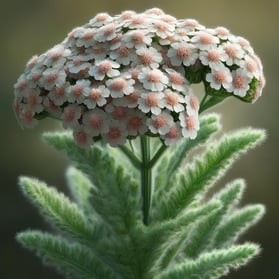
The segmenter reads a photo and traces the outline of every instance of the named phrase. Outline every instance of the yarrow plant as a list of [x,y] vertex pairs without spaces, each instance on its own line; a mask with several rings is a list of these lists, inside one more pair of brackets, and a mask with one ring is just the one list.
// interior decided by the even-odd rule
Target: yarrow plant
[[[264,206],[253,205],[238,209],[237,205],[244,189],[244,180],[235,180],[210,199],[206,194],[240,154],[261,142],[266,137],[263,131],[249,128],[224,136],[218,141],[213,141],[212,136],[221,129],[218,114],[199,116],[202,112],[231,96],[252,104],[261,96],[265,81],[260,60],[246,39],[232,34],[225,27],[207,28],[194,19],[178,20],[155,7],[139,14],[130,10],[113,17],[106,13],[98,14],[86,24],[71,31],[63,41],[41,55],[32,57],[15,85],[14,110],[21,127],[32,128],[43,118],[50,117],[60,120],[63,127],[72,131],[72,135],[67,132],[44,134],[44,140],[59,150],[65,150],[75,165],[66,174],[75,203],[38,180],[22,177],[20,183],[23,192],[49,222],[62,232],[62,236],[36,231],[29,231],[17,234],[17,239],[26,247],[36,251],[46,263],[56,267],[67,276],[78,278],[157,278],[218,278],[246,263],[259,252],[259,246],[251,243],[235,244],[239,236],[263,216]],[[187,154],[205,143],[207,147],[202,155],[198,155],[188,164],[183,160]],[[204,96],[200,101],[191,87],[193,83],[204,83]]]

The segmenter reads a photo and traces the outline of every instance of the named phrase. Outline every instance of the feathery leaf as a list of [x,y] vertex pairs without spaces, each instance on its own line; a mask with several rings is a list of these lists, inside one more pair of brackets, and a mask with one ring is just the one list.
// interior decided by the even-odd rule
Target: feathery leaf
[[56,267],[59,271],[67,276],[71,277],[87,279],[101,279],[105,278],[110,279],[118,279],[123,278],[116,274],[107,266],[106,266],[85,247],[76,243],[68,243],[67,241],[60,237],[38,231],[28,231],[17,234],[16,238],[23,246],[31,250],[35,250],[38,256],[42,258],[45,264],[51,266]]
[[260,249],[257,245],[248,243],[247,244],[232,246],[230,248],[226,249],[215,250],[207,253],[202,254],[198,259],[194,260],[185,260],[185,262],[172,266],[172,268],[155,277],[154,279],[178,279],[182,278],[193,279],[212,279],[219,278],[224,275],[228,273],[230,269],[236,269],[245,264],[253,257],[258,254]]
[[174,188],[168,196],[162,198],[157,211],[159,220],[165,220],[163,219],[173,218],[179,214],[189,205],[206,194],[206,193],[231,166],[232,164],[238,157],[249,149],[254,147],[263,141],[265,137],[265,133],[261,130],[251,129],[249,128],[244,130],[240,130],[232,134],[225,136],[218,142],[209,146],[207,150],[203,156],[196,159],[192,166],[188,166],[184,172],[178,175],[177,187]]

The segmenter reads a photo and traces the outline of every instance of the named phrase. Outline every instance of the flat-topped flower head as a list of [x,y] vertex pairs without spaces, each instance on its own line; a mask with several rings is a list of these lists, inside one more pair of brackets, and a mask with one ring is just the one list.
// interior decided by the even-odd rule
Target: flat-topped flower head
[[[32,128],[44,117],[54,117],[61,120],[63,127],[72,129],[75,141],[81,146],[88,147],[100,139],[113,146],[125,143],[127,139],[132,139],[139,135],[148,135],[157,136],[167,145],[173,145],[183,138],[195,138],[199,128],[199,113],[214,104],[215,96],[218,102],[229,96],[234,96],[243,101],[253,103],[261,96],[265,81],[261,62],[246,39],[233,35],[226,27],[207,28],[194,19],[177,19],[157,8],[153,8],[141,13],[130,11],[124,11],[120,15],[112,16],[106,13],[100,13],[83,26],[75,28],[61,42],[42,54],[33,56],[27,63],[24,73],[20,76],[14,86],[15,99],[13,107],[20,125],[27,128]],[[201,103],[191,88],[191,83],[204,83],[206,96]]]

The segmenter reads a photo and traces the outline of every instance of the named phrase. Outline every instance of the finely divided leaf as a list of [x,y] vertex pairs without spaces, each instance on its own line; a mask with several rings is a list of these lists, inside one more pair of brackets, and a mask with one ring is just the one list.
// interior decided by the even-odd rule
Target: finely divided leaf
[[90,224],[84,215],[82,211],[63,194],[57,192],[56,188],[49,187],[44,183],[38,180],[32,178],[24,177],[20,177],[19,182],[23,193],[40,211],[43,216],[54,226],[59,229],[73,238],[79,239],[87,243],[90,243],[98,241],[99,235],[99,228],[97,224],[95,227]]
[[161,203],[158,207],[156,216],[161,220],[173,218],[179,214],[188,206],[196,200],[201,198],[218,180],[229,168],[238,157],[249,149],[254,147],[264,140],[265,134],[262,130],[248,129],[244,129],[223,137],[219,142],[209,146],[207,150],[203,156],[196,159],[192,165],[186,167],[185,171],[176,177],[178,186],[174,187],[169,195],[161,198]]
[[258,254],[260,249],[257,245],[247,243],[247,244],[232,246],[230,248],[226,249],[215,250],[207,253],[202,254],[200,257],[195,260],[186,260],[179,264],[172,266],[172,268],[155,277],[154,279],[176,279],[180,278],[195,279],[212,279],[219,278],[224,275],[228,273],[230,269],[236,269],[250,261],[254,256]]
[[70,243],[60,237],[37,231],[28,231],[17,234],[17,240],[25,247],[36,252],[38,256],[42,258],[45,264],[55,267],[62,273],[68,276],[74,276],[75,278],[92,279],[101,279],[105,278],[110,279],[118,279],[123,278],[116,274],[109,266],[105,265],[84,246],[76,243]]

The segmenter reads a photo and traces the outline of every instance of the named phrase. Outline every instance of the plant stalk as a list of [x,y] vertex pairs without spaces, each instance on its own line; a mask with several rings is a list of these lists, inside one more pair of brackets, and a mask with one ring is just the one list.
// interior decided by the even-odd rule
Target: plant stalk
[[152,182],[152,169],[150,166],[150,140],[148,136],[147,136],[142,135],[140,139],[141,149],[142,162],[141,163],[141,180],[142,200],[142,204],[143,222],[147,227],[149,223],[149,213],[151,204]]

